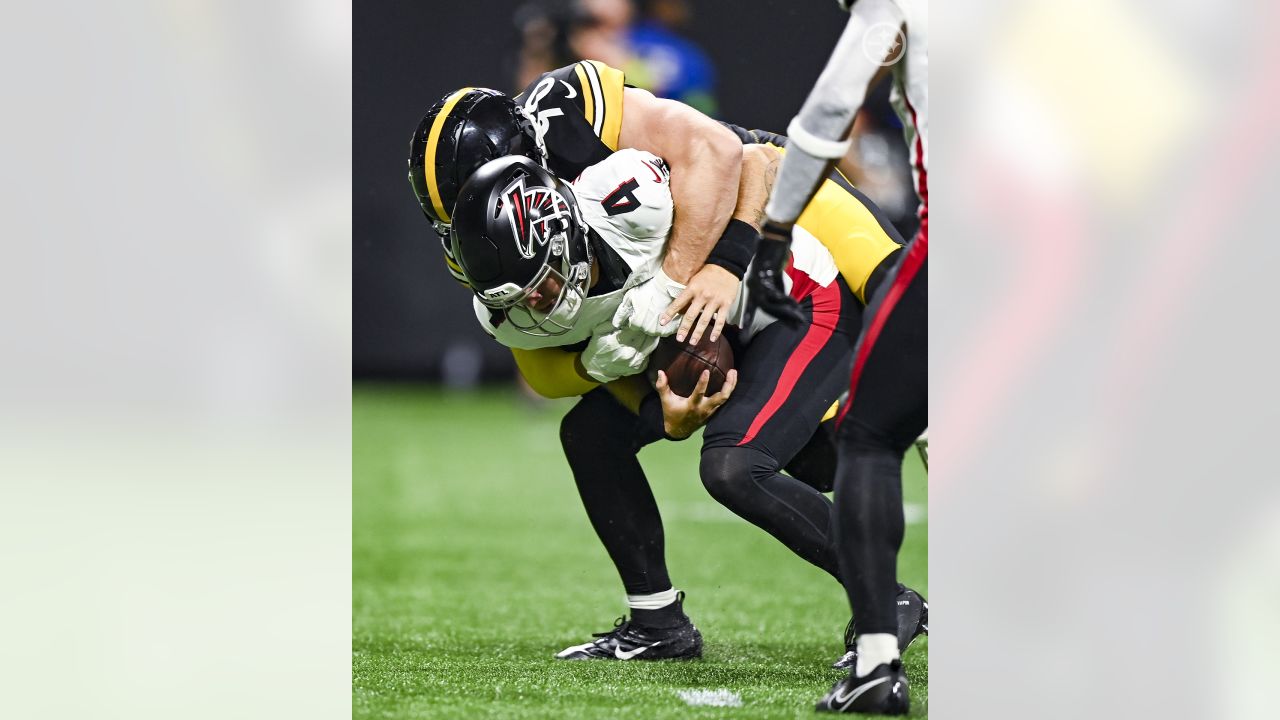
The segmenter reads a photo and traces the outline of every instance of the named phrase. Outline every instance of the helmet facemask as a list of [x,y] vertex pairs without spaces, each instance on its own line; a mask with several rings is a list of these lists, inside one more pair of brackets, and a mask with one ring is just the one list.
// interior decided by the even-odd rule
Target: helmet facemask
[[[512,227],[515,238],[526,237],[527,244],[517,246],[522,255],[531,259],[544,245],[544,261],[534,276],[522,286],[510,282],[476,293],[483,305],[503,314],[512,327],[525,334],[536,337],[551,337],[565,334],[573,329],[590,287],[593,259],[585,223],[581,218],[571,189],[557,179],[553,188],[536,187],[526,191],[521,178],[508,186],[502,195],[528,203],[531,194],[533,205],[527,206],[544,212],[523,231]],[[543,311],[534,309],[529,302],[535,293],[552,285],[560,286],[550,307]],[[507,212],[514,227],[518,214]]]

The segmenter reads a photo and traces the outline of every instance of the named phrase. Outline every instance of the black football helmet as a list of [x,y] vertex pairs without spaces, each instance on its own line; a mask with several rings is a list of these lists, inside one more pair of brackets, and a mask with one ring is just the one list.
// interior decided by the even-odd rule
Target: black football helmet
[[411,138],[408,166],[408,178],[421,208],[443,239],[447,237],[458,192],[471,173],[488,161],[508,155],[524,155],[542,163],[543,157],[532,125],[515,101],[501,92],[484,88],[467,87],[448,94],[428,110]]
[[472,173],[459,192],[452,219],[451,252],[476,296],[485,306],[500,313],[515,328],[527,334],[542,337],[560,335],[570,331],[589,290],[593,259],[587,229],[571,187],[525,156],[513,155],[490,161]]

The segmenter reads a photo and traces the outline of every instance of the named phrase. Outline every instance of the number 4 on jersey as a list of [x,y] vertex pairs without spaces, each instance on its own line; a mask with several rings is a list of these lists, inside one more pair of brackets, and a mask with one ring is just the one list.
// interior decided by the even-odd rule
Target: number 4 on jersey
[[634,193],[639,186],[637,181],[634,177],[623,182],[600,201],[608,216],[613,216],[629,212],[639,207],[639,202]]

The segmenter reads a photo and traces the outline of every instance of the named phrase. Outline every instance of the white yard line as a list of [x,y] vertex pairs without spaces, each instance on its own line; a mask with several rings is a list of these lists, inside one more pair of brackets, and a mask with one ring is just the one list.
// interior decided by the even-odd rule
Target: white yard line
[[692,690],[680,690],[676,692],[682,700],[691,706],[742,707],[742,699],[737,693],[724,689],[694,689]]

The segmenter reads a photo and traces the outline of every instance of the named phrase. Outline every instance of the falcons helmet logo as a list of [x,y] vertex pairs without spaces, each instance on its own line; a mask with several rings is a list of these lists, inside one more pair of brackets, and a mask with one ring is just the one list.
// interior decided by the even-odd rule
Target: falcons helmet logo
[[[505,210],[513,231],[518,252],[526,259],[535,258],[537,248],[544,246],[556,235],[568,229],[571,217],[568,205],[563,196],[553,189],[545,187],[526,188],[523,174],[506,187],[503,192]],[[553,253],[558,255],[559,251],[553,246]]]

